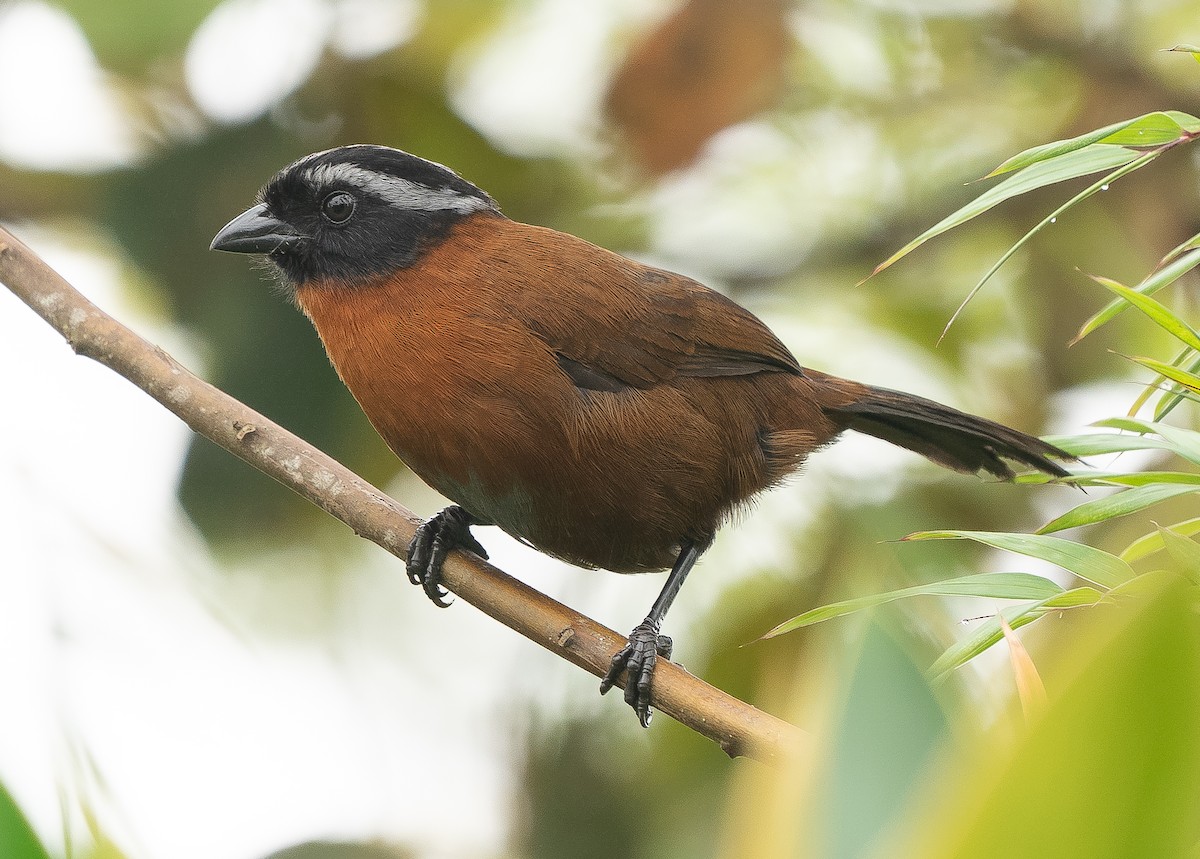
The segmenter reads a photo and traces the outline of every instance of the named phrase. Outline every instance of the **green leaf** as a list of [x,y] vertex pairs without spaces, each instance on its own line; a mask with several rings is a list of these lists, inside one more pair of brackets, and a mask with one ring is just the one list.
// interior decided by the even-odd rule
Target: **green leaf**
[[1184,130],[1190,134],[1195,134],[1200,132],[1200,118],[1184,112],[1173,110],[1163,112],[1169,117],[1175,121]]
[[1155,433],[1168,444],[1168,448],[1182,457],[1200,466],[1200,433],[1159,422],[1146,421],[1125,416],[1124,418],[1112,418],[1096,422],[1094,426],[1115,428],[1137,433]]
[[[1159,421],[1165,419],[1184,399],[1200,403],[1200,398],[1193,392],[1173,382],[1167,388],[1163,389],[1166,378],[1161,374],[1145,387],[1147,388],[1129,408],[1129,415],[1136,415],[1157,390],[1162,392],[1154,409],[1154,420]],[[1196,376],[1200,376],[1200,354],[1184,346],[1171,362],[1171,367],[1180,367]]]
[[1089,433],[1085,434],[1063,436],[1051,435],[1045,436],[1043,440],[1079,457],[1139,450],[1156,449],[1172,450],[1172,446],[1164,440],[1153,436],[1104,433]]
[[[1132,563],[1161,551],[1165,547],[1160,532],[1151,532],[1129,544],[1119,557],[1127,562]],[[1200,533],[1200,516],[1171,525],[1171,530],[1178,535],[1187,536]]]
[[1086,188],[1061,205],[1044,218],[1017,241],[991,266],[974,286],[953,313],[943,329],[939,338],[939,343],[967,305],[1004,263],[1040,231],[1056,221],[1058,217],[1075,205],[1098,192],[1104,190],[1114,181],[1144,166],[1159,155],[1162,151],[1148,151],[1140,157],[1114,171]]
[[988,649],[1004,637],[999,618],[1001,614],[1013,629],[1017,629],[1053,612],[1097,604],[1108,599],[1104,593],[1094,588],[1084,586],[1064,591],[1057,595],[1031,605],[1011,606],[1001,610],[998,615],[985,619],[971,636],[951,646],[929,667],[928,673],[931,678],[940,679]]
[[1034,534],[951,530],[918,532],[904,537],[906,541],[941,539],[970,539],[990,546],[1047,561],[1063,568],[1078,576],[1104,588],[1112,588],[1133,578],[1135,573],[1126,562],[1108,552],[1061,538]]
[[1197,62],[1200,62],[1200,47],[1182,44],[1166,49],[1167,51],[1176,52],[1185,52],[1190,53]]
[[1007,607],[996,615],[984,619],[970,636],[956,643],[943,652],[928,669],[928,676],[935,681],[943,680],[947,674],[965,664],[988,649],[1004,637],[998,615],[1003,615],[1011,628],[1015,630],[1036,620],[1045,614],[1039,604]]
[[1192,349],[1200,350],[1200,335],[1192,328],[1162,304],[1149,296],[1110,279],[1094,275],[1088,275],[1094,280],[1142,312],[1158,325]]
[[871,276],[879,273],[927,241],[987,211],[1005,200],[1047,185],[1126,165],[1144,156],[1123,147],[1095,144],[1027,167],[985,192],[914,239],[874,269]]
[[[1200,264],[1200,247],[1183,254],[1166,265],[1147,276],[1135,289],[1139,293],[1150,295],[1169,285]],[[1072,340],[1070,345],[1074,345],[1086,336],[1110,321],[1131,305],[1121,297],[1111,302],[1085,322]]]
[[1085,475],[1078,475],[1078,479],[1070,479],[1075,485],[1109,485],[1142,486],[1153,484],[1177,484],[1200,485],[1200,474],[1189,472],[1165,471],[1150,471],[1127,474],[1123,473],[1096,473]]
[[7,859],[50,859],[49,854],[7,790],[0,783],[0,857]]
[[1038,529],[1037,534],[1046,534],[1080,526],[1093,524],[1137,512],[1174,497],[1200,491],[1200,486],[1170,483],[1134,487],[1103,498],[1095,499],[1081,504]]
[[103,4],[90,0],[61,0],[57,5],[64,7],[85,31],[90,44],[105,67],[122,73],[141,74],[154,62],[178,61],[199,25],[218,4],[217,0],[172,0],[168,4],[157,0],[107,0]]
[[1200,232],[1198,234],[1183,242],[1170,251],[1160,262],[1156,268],[1160,268],[1174,260],[1187,251],[1200,248]]
[[1190,391],[1200,393],[1200,377],[1194,374],[1168,363],[1147,357],[1133,356],[1127,356],[1133,361],[1157,373],[1163,377]]
[[1047,709],[1047,692],[1037,667],[1021,639],[1001,615],[999,618],[1009,654],[1014,681],[1024,717],[1027,722],[1040,717]]
[[[1181,402],[1187,398],[1196,399],[1187,389],[1172,382],[1166,388],[1162,387],[1168,380],[1160,374],[1155,379],[1148,383],[1130,407],[1128,412],[1129,416],[1136,416],[1141,409],[1158,391],[1161,395],[1154,411],[1154,420],[1161,421]],[[1198,355],[1192,349],[1184,346],[1171,362],[1173,367],[1184,367],[1186,359]],[[1186,369],[1194,374],[1200,373],[1200,356],[1197,356]]]
[[1009,158],[984,177],[988,178],[1020,169],[1039,162],[1044,162],[1097,143],[1118,143],[1112,137],[1141,123],[1161,124],[1164,128],[1168,122],[1178,132],[1180,125],[1167,114],[1160,112],[1154,112],[1116,123],[1074,138],[1056,141],[1033,147]]
[[1036,486],[1053,481],[1064,485],[1084,487],[1089,486],[1145,486],[1149,483],[1187,483],[1194,486],[1200,486],[1200,474],[1196,474],[1192,471],[1135,471],[1131,474],[1126,471],[1082,471],[1078,474],[1071,474],[1064,477],[1053,477],[1047,474],[1022,474],[1017,476],[1014,482],[1029,483]]
[[1141,117],[1122,129],[1117,130],[1101,139],[1101,143],[1135,147],[1156,146],[1179,139],[1184,131],[1180,124],[1167,113],[1155,112]]
[[[1175,407],[1185,400],[1200,403],[1200,397],[1187,389],[1173,384],[1169,390],[1163,391],[1155,410],[1155,419],[1160,420],[1168,416]],[[1200,374],[1200,358],[1190,368],[1192,373]]]
[[1060,478],[1039,474],[1019,475],[1017,482],[1037,484],[1053,481],[1062,484],[1083,487],[1141,486],[1150,484],[1161,483],[1200,485],[1200,474],[1190,472],[1162,471],[1136,472],[1135,473],[1088,471]]
[[1050,699],[1047,711],[1024,727],[1002,718],[968,751],[956,749],[933,764],[922,781],[937,788],[924,794],[874,856],[890,859],[1008,859],[1016,857],[1098,857],[1105,859],[1141,859],[1145,857],[1194,857],[1200,800],[1200,630],[1188,584],[1173,576],[1160,578],[1157,590],[1092,613],[1054,642],[1057,669],[1048,680]]
[[769,639],[796,629],[904,598],[923,595],[958,596],[969,596],[1002,599],[1042,600],[1062,592],[1063,587],[1043,577],[1025,573],[984,573],[924,584],[837,602],[814,608],[776,626],[763,635],[761,639]]
[[1181,572],[1194,584],[1200,584],[1200,545],[1188,537],[1160,526],[1158,532],[1162,539],[1164,547]]

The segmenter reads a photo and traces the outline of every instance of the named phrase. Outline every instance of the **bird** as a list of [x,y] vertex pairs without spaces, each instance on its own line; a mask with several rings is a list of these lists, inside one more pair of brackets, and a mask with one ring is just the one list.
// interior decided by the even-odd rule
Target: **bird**
[[801,366],[781,340],[749,310],[693,279],[636,261],[563,232],[509,219],[489,194],[445,166],[388,146],[354,143],[307,155],[278,171],[260,190],[255,204],[219,230],[210,249],[265,256],[288,294],[312,322],[337,373],[392,451],[421,479],[453,503],[420,526],[407,551],[406,574],[437,606],[448,605],[439,572],[448,553],[458,548],[488,558],[470,528],[491,524],[548,555],[581,567],[627,574],[670,570],[660,594],[608,666],[601,693],[624,683],[624,697],[644,727],[651,722],[655,664],[671,657],[673,642],[660,628],[691,569],[733,513],[798,470],[809,455],[851,430],[878,437],[956,471],[1012,479],[1013,464],[1063,478],[1074,456],[1036,437],[916,395],[851,381]]

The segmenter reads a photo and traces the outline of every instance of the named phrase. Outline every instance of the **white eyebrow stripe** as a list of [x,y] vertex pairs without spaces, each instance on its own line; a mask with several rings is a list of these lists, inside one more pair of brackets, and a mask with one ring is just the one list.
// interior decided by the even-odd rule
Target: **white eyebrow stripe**
[[339,181],[353,186],[382,199],[394,207],[408,210],[429,211],[453,211],[466,213],[493,208],[488,200],[458,192],[450,188],[432,188],[402,178],[381,173],[347,163],[324,164],[305,171],[305,178],[314,186]]

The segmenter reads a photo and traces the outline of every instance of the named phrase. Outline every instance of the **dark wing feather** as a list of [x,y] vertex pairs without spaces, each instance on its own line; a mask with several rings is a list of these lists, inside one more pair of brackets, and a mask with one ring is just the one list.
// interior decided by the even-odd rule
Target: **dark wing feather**
[[839,380],[813,371],[811,376],[825,411],[844,427],[869,434],[921,454],[946,467],[968,473],[984,470],[1002,479],[1012,479],[1013,471],[1004,460],[1013,460],[1057,477],[1067,476],[1068,471],[1053,460],[1077,461],[1072,455],[1042,440],[1006,426],[912,394]]
[[628,389],[630,386],[619,379],[605,372],[591,368],[560,353],[555,353],[556,360],[562,370],[571,380],[575,387],[584,390],[615,392]]

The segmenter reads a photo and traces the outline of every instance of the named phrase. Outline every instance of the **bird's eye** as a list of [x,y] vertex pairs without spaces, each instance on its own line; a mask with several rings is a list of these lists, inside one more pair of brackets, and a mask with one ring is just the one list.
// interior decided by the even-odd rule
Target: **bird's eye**
[[330,222],[337,225],[343,224],[350,219],[355,209],[356,203],[355,198],[347,192],[341,191],[329,194],[322,202],[321,209],[323,216]]

